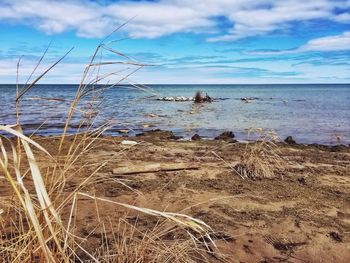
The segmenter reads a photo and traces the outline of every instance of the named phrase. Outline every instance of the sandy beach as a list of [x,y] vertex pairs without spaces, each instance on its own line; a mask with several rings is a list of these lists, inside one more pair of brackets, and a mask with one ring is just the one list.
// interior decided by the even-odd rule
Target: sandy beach
[[[211,227],[210,236],[214,243],[208,242],[201,259],[191,258],[197,262],[350,262],[350,148],[345,146],[306,145],[278,143],[277,148],[283,161],[283,167],[274,170],[271,178],[241,178],[235,170],[248,148],[257,143],[244,144],[225,139],[217,140],[180,141],[174,139],[171,132],[155,131],[135,137],[101,137],[94,142],[94,146],[67,171],[68,176],[62,194],[66,197],[83,184],[79,191],[104,199],[161,211],[183,213],[203,221]],[[77,201],[74,220],[74,234],[85,239],[81,244],[89,253],[96,253],[106,240],[112,248],[115,243],[115,235],[122,235],[124,230],[120,226],[121,219],[137,229],[128,244],[130,250],[144,234],[158,228],[159,218],[109,203],[80,196]],[[34,137],[35,141],[47,149],[52,156],[56,152],[59,139],[47,137]],[[184,234],[181,228],[159,238],[169,243],[178,242]],[[10,200],[14,192],[4,183],[0,183],[1,199]],[[48,163],[42,153],[37,152],[37,160],[43,171],[53,164]],[[66,225],[72,209],[68,204],[62,213],[62,219]],[[67,137],[63,152],[67,151],[74,137]],[[64,196],[60,196],[54,203],[57,207]],[[106,164],[91,176],[96,167],[102,164]],[[145,252],[145,263],[150,255]],[[87,262],[89,258],[80,253]],[[0,173],[2,182],[4,177]]]

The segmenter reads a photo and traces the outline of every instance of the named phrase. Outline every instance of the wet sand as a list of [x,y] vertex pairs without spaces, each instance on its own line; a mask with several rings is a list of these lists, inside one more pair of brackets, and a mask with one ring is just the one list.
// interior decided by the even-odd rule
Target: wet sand
[[[67,182],[64,190],[67,195],[85,179],[101,163],[108,162],[96,175],[100,179],[84,187],[84,191],[106,199],[164,211],[181,212],[202,220],[209,225],[217,234],[214,238],[221,256],[207,255],[210,262],[219,262],[224,259],[228,262],[350,262],[350,148],[345,146],[296,145],[278,144],[285,166],[283,171],[276,170],[273,178],[242,179],[231,168],[239,163],[246,147],[245,143],[235,143],[223,140],[197,141],[178,141],[173,139],[170,133],[158,132],[135,137],[102,137],[91,151],[86,154],[71,170],[75,173]],[[94,229],[98,220],[105,220],[117,224],[118,219],[122,217],[132,224],[137,217],[137,227],[142,230],[152,229],[157,222],[156,218],[101,202],[97,206],[95,201],[87,198],[81,198],[78,205],[76,221],[76,232],[79,237],[90,233],[85,246],[91,249],[99,246],[103,232],[100,228]],[[185,164],[194,169],[123,174],[117,172],[127,168],[133,169],[152,166],[157,164],[168,165]],[[57,147],[58,139],[39,137],[36,140],[53,154]],[[3,196],[10,195],[9,190],[1,182],[0,191]],[[124,140],[137,141],[137,145],[124,145],[120,143]],[[44,166],[49,166],[40,155],[38,159]],[[120,184],[112,179],[123,179],[126,185]],[[68,218],[70,210],[66,210],[63,216],[64,220]]]

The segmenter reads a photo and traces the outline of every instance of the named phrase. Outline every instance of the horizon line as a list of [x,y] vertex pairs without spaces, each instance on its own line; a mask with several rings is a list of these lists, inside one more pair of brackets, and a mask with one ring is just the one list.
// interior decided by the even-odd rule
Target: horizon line
[[[95,84],[96,86],[101,85],[121,86],[125,86],[144,85],[144,86],[151,85],[184,85],[182,86],[189,85],[207,85],[205,86],[214,85],[350,85],[350,82],[346,83],[340,82],[316,82],[312,83],[308,82],[306,83],[165,83],[149,83],[129,84],[120,84],[116,85],[107,83]],[[79,83],[39,83],[34,85],[65,85],[78,86],[81,84]],[[16,83],[0,83],[0,85],[17,85]],[[18,85],[23,85],[26,83],[19,83]]]

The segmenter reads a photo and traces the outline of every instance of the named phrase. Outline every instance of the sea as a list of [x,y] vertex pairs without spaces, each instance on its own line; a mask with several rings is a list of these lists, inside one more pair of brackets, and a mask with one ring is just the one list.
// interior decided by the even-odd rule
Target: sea
[[[102,86],[80,101],[67,132],[72,133],[86,129],[96,128],[105,125],[109,128],[103,133],[110,135],[118,136],[127,134],[132,136],[148,130],[157,129],[173,131],[175,135],[188,139],[196,133],[205,138],[210,139],[225,131],[231,131],[235,134],[237,139],[242,141],[254,139],[253,131],[274,132],[281,140],[290,135],[299,143],[317,143],[330,145],[350,143],[350,84],[301,84],[227,85],[203,85],[150,85],[139,87],[125,85],[101,90]],[[69,106],[75,96],[78,85],[39,84],[35,86],[21,98],[19,104],[20,122],[25,133],[46,136],[58,135],[62,133],[64,123],[67,117]],[[16,123],[16,112],[15,108],[16,86],[3,84],[0,87],[0,125],[8,125]],[[164,101],[159,99],[168,96],[175,96],[193,97],[197,91],[207,94],[213,99],[213,103],[206,103],[196,104],[190,101]],[[85,125],[80,125],[83,119]]]

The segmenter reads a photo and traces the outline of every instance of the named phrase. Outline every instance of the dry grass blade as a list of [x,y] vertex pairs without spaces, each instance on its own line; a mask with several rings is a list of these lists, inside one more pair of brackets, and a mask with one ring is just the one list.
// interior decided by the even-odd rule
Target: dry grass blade
[[142,67],[147,65],[145,64],[140,63],[136,62],[122,61],[110,61],[106,62],[102,62],[94,63],[90,64],[91,67],[95,67],[107,65],[113,65],[120,64],[125,65],[142,66]]
[[24,135],[20,132],[15,130],[9,126],[0,125],[0,130],[2,130],[11,134],[31,144],[51,157],[51,155],[40,145],[28,137]]
[[101,198],[87,194],[88,193],[79,192],[79,196],[80,195],[91,198],[92,199],[110,203],[130,209],[154,216],[161,217],[165,218],[177,223],[182,226],[193,230],[198,233],[203,234],[207,233],[212,229],[206,223],[201,220],[188,216],[188,215],[170,212],[163,212],[151,209],[138,207],[136,206],[131,205],[110,200],[109,199]]
[[16,99],[16,101],[19,101],[22,96],[26,93],[32,88],[33,88],[36,83],[43,77],[53,68],[65,58],[74,48],[73,46],[69,51],[68,51],[57,61],[48,68],[41,74],[30,84],[26,87],[23,88],[20,92]]
[[223,159],[223,158],[216,153],[217,152],[212,151],[212,154],[215,156],[229,167],[243,179],[245,179],[245,177],[234,168],[236,167],[234,167]]
[[26,82],[25,82],[24,86],[26,86],[35,72],[41,63],[45,56],[51,45],[51,41],[47,47],[38,61],[36,65],[32,71],[29,77],[28,77]]
[[[21,203],[23,208],[27,215],[30,219],[31,223],[34,228],[36,235],[38,241],[43,252],[43,256],[44,256],[47,262],[56,262],[45,241],[43,230],[40,223],[33,204],[32,199],[27,189],[24,185],[22,178],[19,173],[19,169],[17,159],[18,161],[18,156],[16,156],[16,152],[15,147],[12,146],[12,149],[14,157],[14,161],[17,177],[17,181],[14,180],[11,175],[8,167],[0,158],[0,165],[2,169],[5,174],[7,179],[15,192],[17,197]],[[1,143],[1,149],[3,146]],[[17,187],[20,186],[20,188]]]
[[100,45],[102,44],[110,37],[116,32],[118,31],[133,20],[136,16],[134,16],[132,17],[120,25],[116,28],[102,40]]
[[115,50],[104,44],[102,44],[101,47],[106,50],[116,54],[127,59],[131,60],[136,61],[136,60],[120,52]]
[[46,189],[39,167],[36,161],[33,153],[27,141],[22,140],[22,142],[29,164],[31,171],[33,181],[37,196],[46,220],[46,222],[50,229],[53,238],[55,239],[57,247],[63,252],[61,249],[60,243],[56,235],[51,222],[50,215],[48,214],[48,210],[52,216],[58,224],[62,225],[60,218],[53,206],[49,196]]

